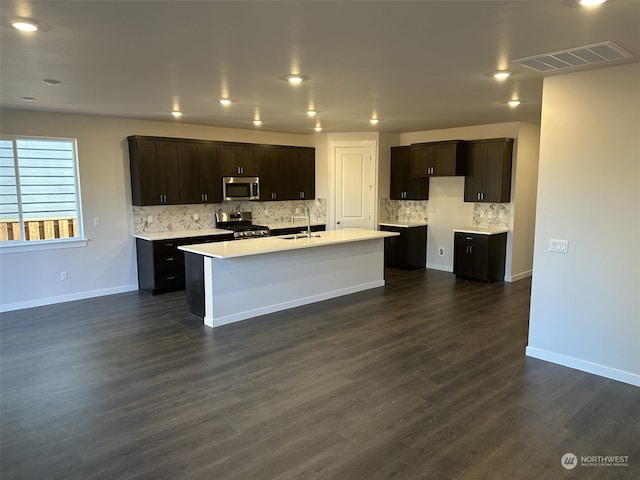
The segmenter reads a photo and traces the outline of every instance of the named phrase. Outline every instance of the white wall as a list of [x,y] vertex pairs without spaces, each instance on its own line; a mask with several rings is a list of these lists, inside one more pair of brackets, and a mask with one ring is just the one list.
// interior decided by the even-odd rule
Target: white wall
[[[640,255],[638,245],[640,234],[640,152],[638,145],[640,128],[640,63],[545,78],[543,95],[538,194],[528,355],[536,357],[640,386]],[[549,252],[549,242],[551,238],[569,240],[568,254]]]
[[[514,281],[531,275],[532,266],[533,239],[536,190],[536,176],[538,159],[539,129],[537,125],[522,123],[504,123],[400,134],[400,146],[415,143],[458,139],[467,140],[494,138],[514,138],[514,145],[511,200],[509,207],[511,214],[508,223],[510,230],[507,243],[507,256],[505,268],[505,281]],[[464,177],[436,177],[430,179],[427,254],[427,267],[447,271],[453,271],[453,229],[472,225],[474,213],[474,203],[464,203]],[[441,257],[437,250],[444,247],[445,254]],[[514,223],[514,212],[519,214],[520,218]]]
[[[313,146],[313,136],[307,135],[278,134],[260,131],[228,129],[192,125],[175,122],[153,122],[113,118],[10,110],[1,110],[2,133],[8,135],[27,135],[77,138],[84,224],[89,246],[76,248],[33,251],[18,253],[2,253],[0,276],[0,310],[5,311],[20,308],[137,289],[136,259],[133,238],[133,228],[127,142],[126,137],[130,135],[147,135],[307,146]],[[100,217],[100,227],[93,227],[93,217]],[[68,272],[68,281],[59,280],[62,271]]]

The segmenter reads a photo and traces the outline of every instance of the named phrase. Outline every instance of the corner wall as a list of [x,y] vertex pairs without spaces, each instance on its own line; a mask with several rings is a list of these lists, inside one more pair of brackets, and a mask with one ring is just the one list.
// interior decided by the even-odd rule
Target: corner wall
[[[535,243],[529,339],[527,355],[640,386],[640,257],[638,246],[640,235],[640,155],[638,145],[640,130],[640,63],[549,77],[544,80]],[[550,239],[569,240],[568,253],[549,252]]]

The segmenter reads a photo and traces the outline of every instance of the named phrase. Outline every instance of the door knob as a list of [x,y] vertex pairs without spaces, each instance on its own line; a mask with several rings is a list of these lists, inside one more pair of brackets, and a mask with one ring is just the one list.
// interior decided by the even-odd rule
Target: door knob
[[341,224],[341,221],[337,221],[337,224]]

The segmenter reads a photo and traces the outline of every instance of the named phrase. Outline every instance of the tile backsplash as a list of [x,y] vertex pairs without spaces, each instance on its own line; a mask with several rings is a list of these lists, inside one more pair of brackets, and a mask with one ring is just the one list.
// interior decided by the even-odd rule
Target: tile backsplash
[[428,222],[428,201],[393,200],[383,197],[380,201],[380,222],[391,222],[395,221],[406,222]]
[[[250,202],[246,201],[211,204],[170,205],[162,206],[133,206],[134,234],[189,230],[207,229],[215,227],[215,214],[219,212],[232,211],[251,211],[253,215],[253,222],[257,224],[268,224],[291,223],[291,212],[294,205],[301,201],[261,202]],[[301,202],[309,205],[312,223],[327,223],[327,204],[326,199],[314,199]]]
[[[387,198],[380,199],[380,222],[424,222],[428,223],[429,212],[428,211],[428,201],[391,200]],[[483,228],[510,228],[511,203],[474,203],[471,224]]]
[[511,204],[505,203],[475,203],[473,210],[473,226],[477,226],[483,228],[510,228],[510,214]]

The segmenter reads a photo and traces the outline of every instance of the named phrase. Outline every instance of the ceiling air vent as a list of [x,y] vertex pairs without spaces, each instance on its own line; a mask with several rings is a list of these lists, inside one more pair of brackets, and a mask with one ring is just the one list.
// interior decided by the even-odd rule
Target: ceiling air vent
[[513,62],[534,70],[540,72],[549,72],[557,70],[578,67],[623,59],[632,57],[634,56],[612,42],[608,41],[600,43],[572,48],[513,60]]

